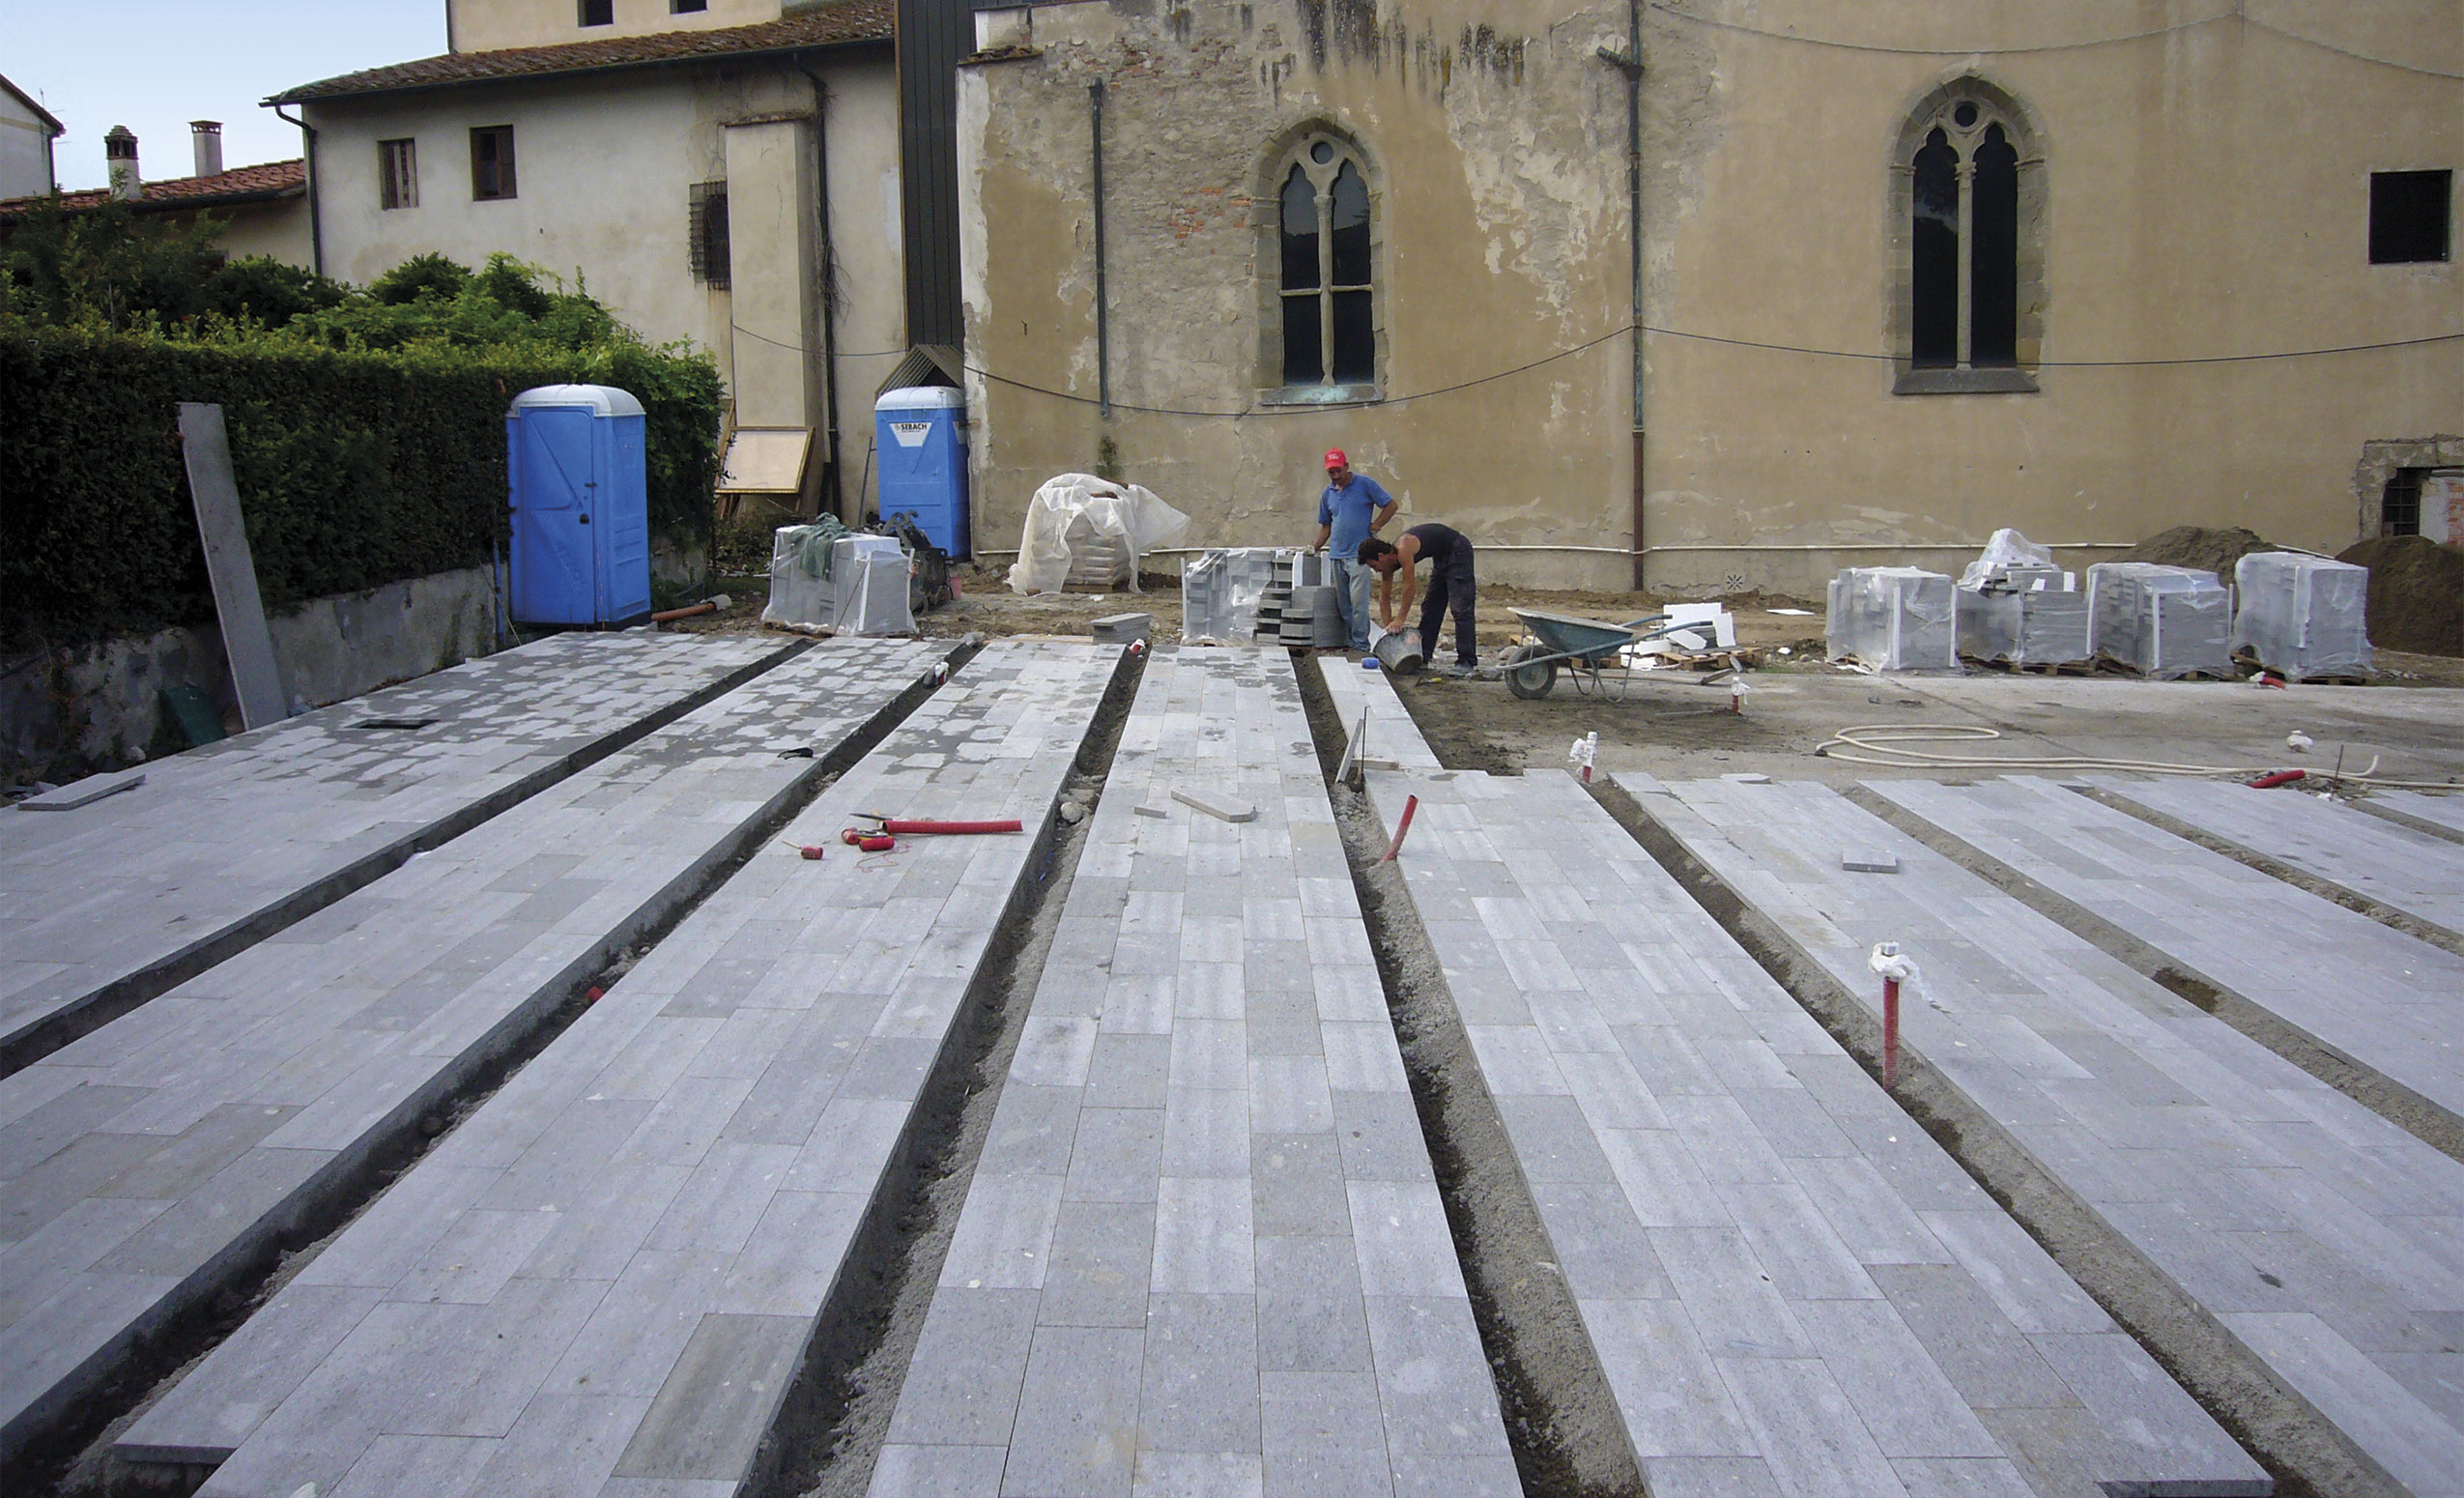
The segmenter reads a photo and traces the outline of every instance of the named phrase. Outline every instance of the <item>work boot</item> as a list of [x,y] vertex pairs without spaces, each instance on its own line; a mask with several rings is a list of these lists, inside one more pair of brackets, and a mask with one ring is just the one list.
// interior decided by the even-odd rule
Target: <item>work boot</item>
[[1454,679],[1474,679],[1479,676],[1479,669],[1476,664],[1458,661],[1433,668],[1433,673]]

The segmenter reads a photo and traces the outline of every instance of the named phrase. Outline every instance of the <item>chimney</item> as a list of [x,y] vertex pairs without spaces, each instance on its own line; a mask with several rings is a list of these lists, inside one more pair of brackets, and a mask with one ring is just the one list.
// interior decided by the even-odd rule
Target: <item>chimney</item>
[[143,198],[143,187],[139,165],[137,137],[124,125],[115,125],[104,138],[110,196],[116,199],[133,201]]
[[220,122],[207,120],[191,121],[194,159],[194,176],[202,178],[217,175],[224,171]]

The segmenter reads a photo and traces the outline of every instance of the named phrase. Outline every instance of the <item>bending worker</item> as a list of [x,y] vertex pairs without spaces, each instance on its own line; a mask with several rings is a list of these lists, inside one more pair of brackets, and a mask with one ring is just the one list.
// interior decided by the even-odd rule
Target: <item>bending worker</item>
[[1372,477],[1352,472],[1343,449],[1325,452],[1326,485],[1318,508],[1317,548],[1329,549],[1339,611],[1353,651],[1366,651],[1369,618],[1369,571],[1358,562],[1359,543],[1371,537],[1396,512],[1396,504]]
[[[1357,559],[1378,573],[1377,609],[1381,626],[1389,631],[1399,627],[1410,611],[1416,591],[1416,564],[1424,559],[1431,563],[1431,579],[1418,624],[1423,654],[1434,657],[1444,614],[1450,604],[1456,625],[1456,660],[1443,674],[1463,677],[1477,674],[1477,648],[1474,611],[1476,585],[1472,543],[1453,528],[1431,521],[1409,529],[1393,544],[1372,536],[1360,542]],[[1390,607],[1388,598],[1396,573],[1403,578],[1401,600]]]

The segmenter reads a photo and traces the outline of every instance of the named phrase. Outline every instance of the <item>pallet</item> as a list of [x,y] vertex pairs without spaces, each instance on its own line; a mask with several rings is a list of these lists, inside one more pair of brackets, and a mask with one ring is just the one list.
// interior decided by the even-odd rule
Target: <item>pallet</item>
[[2041,662],[2020,662],[1963,655],[1960,659],[1963,665],[2013,675],[2023,674],[2044,677],[2086,677],[2095,674],[2095,664],[2089,661]]

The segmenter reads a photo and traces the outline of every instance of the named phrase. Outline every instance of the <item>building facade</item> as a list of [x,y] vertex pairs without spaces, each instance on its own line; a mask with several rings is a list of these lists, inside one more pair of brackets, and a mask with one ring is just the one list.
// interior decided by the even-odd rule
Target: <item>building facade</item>
[[1482,547],[1482,575],[1566,586],[1811,592],[1842,564],[1954,565],[2006,525],[2091,562],[2171,524],[2248,525],[2274,540],[2331,552],[2376,531],[2390,476],[2464,458],[2464,291],[2455,277],[2453,171],[2464,162],[2464,0],[2080,0],[2055,7],[2016,0],[1683,0],[1679,3],[1083,0],[981,13],[959,92],[960,211],[979,545],[1013,546],[1026,498],[1051,473],[1097,468],[1147,485],[1194,517],[1193,542],[1304,542],[1324,448],[1342,446],[1419,517],[1453,522]]
[[501,250],[579,284],[647,339],[710,349],[722,368],[736,428],[804,430],[812,442],[797,492],[776,496],[786,508],[853,513],[863,502],[874,384],[907,354],[894,11],[889,0],[850,0],[784,10],[779,0],[450,1],[451,53],[294,88],[271,102],[298,106],[310,130],[321,269],[361,284],[413,255],[433,250],[473,265]]
[[0,200],[52,192],[57,185],[53,144],[66,128],[34,98],[0,75]]

